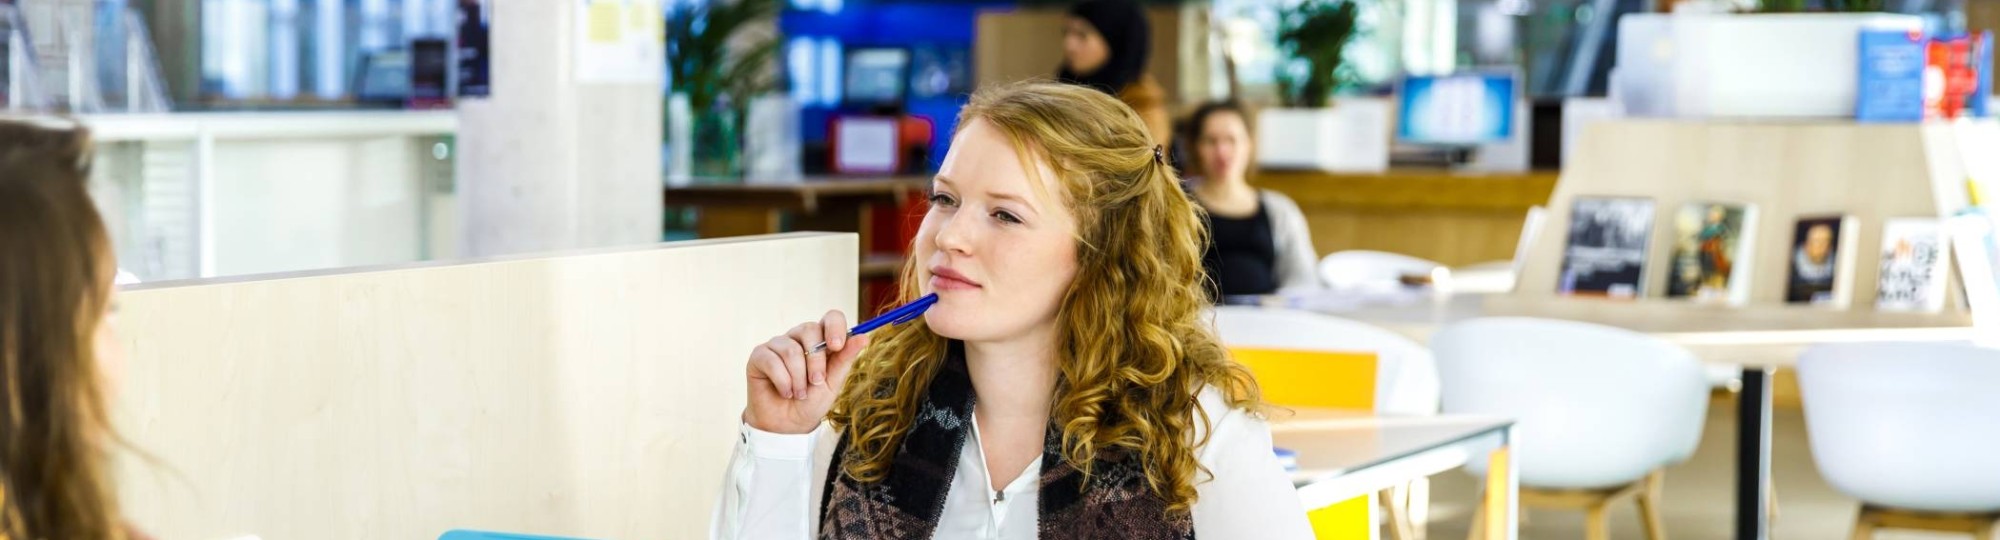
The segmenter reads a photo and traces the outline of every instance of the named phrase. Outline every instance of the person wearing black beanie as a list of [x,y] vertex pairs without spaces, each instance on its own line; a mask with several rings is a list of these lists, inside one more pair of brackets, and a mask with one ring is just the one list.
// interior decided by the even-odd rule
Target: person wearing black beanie
[[1151,46],[1150,29],[1145,11],[1134,0],[1086,0],[1071,7],[1065,29],[1063,61],[1057,72],[1057,79],[1062,82],[1091,87],[1117,97],[1136,111],[1145,122],[1156,144],[1171,146],[1171,124],[1167,110],[1164,90],[1146,71]]

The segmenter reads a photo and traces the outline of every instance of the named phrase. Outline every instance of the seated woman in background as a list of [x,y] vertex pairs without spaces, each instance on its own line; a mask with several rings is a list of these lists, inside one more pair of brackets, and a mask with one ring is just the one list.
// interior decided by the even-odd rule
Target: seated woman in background
[[1196,168],[1202,175],[1192,181],[1191,194],[1205,210],[1211,237],[1203,257],[1211,295],[1218,299],[1228,296],[1273,294],[1280,291],[1318,288],[1319,282],[1314,268],[1317,258],[1303,214],[1292,200],[1277,192],[1253,188],[1247,181],[1254,154],[1248,112],[1235,102],[1210,102],[1195,110],[1187,125],[1195,146]]
[[1137,112],[1155,143],[1171,150],[1172,129],[1165,90],[1146,71],[1150,50],[1150,27],[1146,14],[1140,5],[1132,0],[1086,0],[1072,6],[1065,24],[1064,39],[1064,58],[1056,76],[1059,81],[1094,88],[1114,96]]
[[711,537],[728,539],[1077,538],[1311,538],[1299,497],[1275,456],[1255,381],[1230,359],[1201,315],[1208,304],[1189,284],[1200,278],[1201,223],[1161,152],[1133,112],[1102,92],[1046,83],[982,90],[965,106],[901,280],[903,302],[936,293],[936,303],[916,321],[848,337],[848,319],[836,310],[755,347],[746,360],[748,403]]
[[112,430],[106,402],[112,392],[109,376],[123,359],[110,323],[115,267],[106,230],[86,190],[91,151],[88,133],[71,122],[0,119],[0,361],[0,459],[0,540],[118,540],[142,536],[122,524],[108,461],[108,446],[119,440]]

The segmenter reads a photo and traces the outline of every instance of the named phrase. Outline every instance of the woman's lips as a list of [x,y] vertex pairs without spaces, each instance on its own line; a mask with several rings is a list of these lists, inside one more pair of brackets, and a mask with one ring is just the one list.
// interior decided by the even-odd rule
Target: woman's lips
[[967,290],[980,288],[981,285],[962,274],[947,267],[938,266],[931,269],[931,285],[934,290]]

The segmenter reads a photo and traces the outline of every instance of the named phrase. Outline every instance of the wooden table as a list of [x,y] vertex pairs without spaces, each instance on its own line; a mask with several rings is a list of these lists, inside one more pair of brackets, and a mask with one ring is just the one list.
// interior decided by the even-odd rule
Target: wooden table
[[1546,204],[1556,184],[1558,172],[1483,173],[1438,169],[1396,169],[1380,174],[1348,174],[1302,171],[1260,171],[1252,180],[1253,185],[1285,194],[1297,202],[1308,223],[1319,256],[1342,250],[1365,249],[1402,253],[1457,266],[1511,259],[1528,208]]
[[1486,505],[1486,531],[1474,531],[1473,538],[1513,539],[1517,533],[1518,487],[1511,448],[1514,422],[1507,419],[1467,416],[1376,416],[1363,411],[1303,408],[1274,408],[1269,417],[1274,445],[1297,453],[1298,468],[1293,477],[1303,506],[1311,511],[1467,465],[1475,459],[1488,459],[1487,485],[1480,504]]
[[905,203],[910,192],[928,188],[931,179],[924,177],[809,177],[799,181],[785,182],[741,182],[722,184],[699,184],[665,188],[663,201],[668,206],[690,206],[698,209],[697,233],[703,238],[757,235],[786,232],[786,217],[790,218],[789,229],[799,231],[850,232],[859,234],[862,256],[861,274],[863,278],[891,277],[901,268],[901,254],[870,254],[875,236],[867,213],[879,205],[899,206]]

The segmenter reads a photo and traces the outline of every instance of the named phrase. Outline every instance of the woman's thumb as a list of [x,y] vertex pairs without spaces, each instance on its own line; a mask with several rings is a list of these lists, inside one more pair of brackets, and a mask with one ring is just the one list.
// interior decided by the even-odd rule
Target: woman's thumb
[[866,334],[860,334],[849,338],[842,349],[831,356],[828,360],[828,375],[831,383],[837,386],[844,380],[861,352],[867,347],[871,340],[870,336]]

